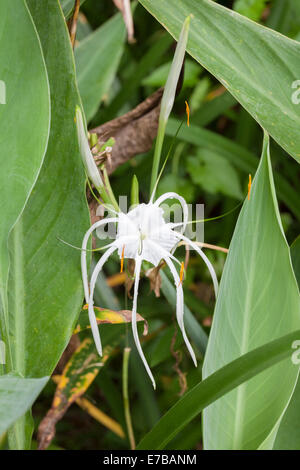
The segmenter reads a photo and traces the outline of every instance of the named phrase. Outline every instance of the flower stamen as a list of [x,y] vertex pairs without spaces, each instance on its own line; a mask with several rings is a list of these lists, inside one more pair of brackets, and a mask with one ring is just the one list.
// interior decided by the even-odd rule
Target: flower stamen
[[187,101],[185,101],[186,108],[187,120],[187,125],[189,128],[190,122],[190,110],[189,105]]
[[180,278],[178,288],[182,283],[184,275],[184,262],[181,263],[180,274]]
[[250,200],[251,187],[252,183],[252,178],[250,173],[249,175],[248,190],[248,200]]
[[123,245],[121,258],[120,273],[123,273],[124,261],[124,257],[125,245]]

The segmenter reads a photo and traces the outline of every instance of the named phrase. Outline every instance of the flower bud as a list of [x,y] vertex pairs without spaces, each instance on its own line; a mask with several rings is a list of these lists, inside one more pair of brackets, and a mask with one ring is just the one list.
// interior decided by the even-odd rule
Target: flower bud
[[98,190],[103,186],[103,182],[93,157],[92,153],[90,149],[82,114],[80,107],[76,106],[75,122],[77,130],[78,142],[80,154],[88,177]]
[[168,119],[174,103],[177,85],[179,78],[185,54],[187,44],[189,28],[191,17],[192,16],[188,16],[184,22],[178,41],[175,53],[171,67],[165,87],[161,103],[161,107],[160,118],[165,124]]

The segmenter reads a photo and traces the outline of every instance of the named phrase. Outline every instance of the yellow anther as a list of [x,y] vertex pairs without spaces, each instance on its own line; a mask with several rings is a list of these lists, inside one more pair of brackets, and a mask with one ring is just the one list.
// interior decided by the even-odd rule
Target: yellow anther
[[125,245],[123,245],[121,259],[120,273],[124,272],[123,271],[124,263],[124,255]]
[[185,101],[186,108],[187,120],[187,124],[189,127],[190,121],[190,109],[187,101]]
[[184,273],[184,262],[181,263],[180,274],[180,279],[178,287],[182,284]]
[[250,194],[251,190],[252,180],[251,174],[249,174],[248,190],[248,200],[250,200]]

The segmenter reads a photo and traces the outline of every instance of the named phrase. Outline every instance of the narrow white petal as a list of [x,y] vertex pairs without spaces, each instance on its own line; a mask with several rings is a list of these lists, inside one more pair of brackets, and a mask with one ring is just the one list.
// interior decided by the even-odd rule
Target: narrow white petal
[[93,297],[96,281],[99,273],[102,269],[104,264],[112,253],[118,248],[114,243],[101,257],[96,266],[94,270],[91,278],[90,289],[90,293],[88,305],[88,310],[89,318],[94,339],[97,350],[100,356],[102,356],[102,349],[99,331],[93,305],[94,305]]
[[188,349],[193,361],[195,366],[197,367],[197,362],[195,354],[191,345],[187,337],[184,325],[184,300],[182,284],[181,284],[179,276],[171,260],[167,257],[164,258],[173,276],[176,289],[177,300],[176,305],[176,312],[177,320],[183,336],[186,345]]
[[186,202],[184,198],[178,194],[174,192],[167,192],[158,198],[154,203],[154,205],[158,206],[160,205],[165,201],[169,199],[177,199],[180,203],[182,207],[183,213],[183,222],[179,224],[184,226],[182,228],[182,233],[184,232],[188,221],[188,207]]
[[207,257],[199,247],[193,242],[188,238],[182,234],[176,232],[177,237],[189,244],[194,250],[201,256],[208,268],[212,278],[214,287],[215,295],[217,298],[218,290],[218,282],[216,274],[213,266]]
[[103,225],[110,222],[118,222],[118,218],[106,218],[108,219],[103,219],[93,224],[88,230],[83,238],[81,256],[81,263],[82,277],[84,289],[84,293],[85,297],[87,303],[89,303],[89,297],[88,278],[87,269],[86,258],[86,254],[87,244],[90,236],[94,230],[102,225]]
[[181,264],[177,259],[177,258],[167,251],[167,250],[160,246],[152,240],[148,239],[150,240],[147,240],[147,243],[151,246],[152,252],[156,252],[158,256],[157,255],[157,260],[159,257],[159,262],[161,259],[165,259],[165,257],[169,257],[170,258],[180,266],[181,266]]
[[143,362],[147,372],[152,382],[154,389],[156,388],[156,384],[153,376],[149,366],[142,350],[139,339],[137,328],[136,314],[137,312],[137,304],[138,290],[139,284],[142,259],[141,257],[137,257],[135,261],[136,262],[135,269],[134,295],[133,299],[132,314],[132,329],[135,342],[137,348],[140,356]]

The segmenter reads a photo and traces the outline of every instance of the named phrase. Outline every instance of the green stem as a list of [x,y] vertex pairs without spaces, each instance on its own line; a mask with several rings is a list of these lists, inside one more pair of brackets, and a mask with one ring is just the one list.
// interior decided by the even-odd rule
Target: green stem
[[153,161],[151,178],[150,193],[151,196],[155,187],[156,181],[157,180],[160,161],[162,149],[165,133],[166,126],[166,122],[160,119],[159,122],[158,132],[156,141],[154,154]]
[[127,429],[130,445],[131,450],[134,450],[136,446],[131,417],[128,390],[128,371],[129,359],[131,348],[127,347],[124,349],[123,360],[123,369],[122,373],[123,385],[123,397],[125,417]]
[[107,193],[109,197],[111,203],[117,212],[121,211],[116,200],[112,189],[110,183],[106,168],[104,166],[103,171],[103,175]]

